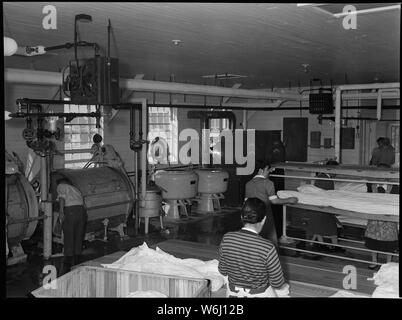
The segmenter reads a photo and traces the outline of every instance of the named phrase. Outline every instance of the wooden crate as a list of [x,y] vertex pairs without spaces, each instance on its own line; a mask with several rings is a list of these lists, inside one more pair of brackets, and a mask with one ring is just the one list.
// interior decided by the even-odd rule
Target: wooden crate
[[158,291],[169,297],[210,297],[211,292],[211,288],[209,280],[201,279],[194,279],[182,277],[154,274],[136,272],[117,269],[110,269],[98,267],[82,266],[54,280],[55,288],[46,288],[43,286],[31,292],[34,297],[70,297],[86,297],[91,298],[100,297],[119,298],[126,297],[131,293],[137,291]]

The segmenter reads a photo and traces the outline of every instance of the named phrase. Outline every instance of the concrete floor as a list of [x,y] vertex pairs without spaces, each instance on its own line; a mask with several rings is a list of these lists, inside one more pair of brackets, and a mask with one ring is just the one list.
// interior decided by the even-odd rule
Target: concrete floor
[[[222,213],[218,213],[206,215],[192,213],[189,217],[174,221],[164,221],[165,230],[161,231],[158,218],[151,219],[148,236],[144,234],[144,226],[142,223],[140,234],[136,235],[132,227],[128,226],[127,232],[130,237],[122,241],[116,233],[108,233],[108,241],[97,240],[85,243],[82,262],[90,260],[118,251],[127,251],[145,242],[150,246],[169,239],[177,239],[213,245],[219,245],[223,235],[227,232],[237,230],[241,227],[240,214],[239,210],[231,209],[224,209]],[[45,262],[41,256],[41,240],[40,227],[30,240],[23,242],[24,251],[28,254],[27,262],[7,267],[6,280],[6,293],[7,297],[30,297],[30,292],[41,286],[43,277],[42,271],[45,264],[51,264],[55,266],[57,270],[57,275],[60,276],[69,270],[63,269],[63,257],[53,258]],[[336,259],[322,257],[319,259],[336,263]],[[58,245],[54,245],[54,252],[61,252],[61,247]],[[311,255],[301,255],[300,259],[311,259]],[[355,256],[357,253],[345,252],[345,256]],[[279,252],[283,255],[290,254],[294,256],[294,252]],[[362,267],[367,268],[367,265],[362,264]]]
[[[177,239],[202,243],[215,245],[219,245],[223,235],[229,231],[240,229],[240,214],[238,210],[225,210],[221,213],[217,214],[203,215],[194,213],[188,218],[184,218],[179,221],[164,221],[165,230],[169,230],[169,234],[160,230],[159,219],[150,219],[149,235],[144,235],[144,226],[142,222],[141,227],[141,231],[139,235],[135,235],[133,229],[128,228],[127,232],[130,237],[122,241],[116,233],[108,233],[108,242],[97,240],[85,243],[85,248],[83,252],[83,262],[97,258],[121,250],[126,251],[145,242],[150,246],[169,239]],[[56,266],[58,277],[69,271],[63,268],[63,257],[52,258],[45,262],[41,256],[41,236],[40,232],[36,232],[30,240],[23,242],[24,251],[28,254],[27,261],[16,265],[7,267],[6,278],[6,293],[7,297],[30,297],[30,292],[41,286],[43,276],[42,272],[43,268],[47,263]],[[61,252],[60,245],[54,244],[54,252]]]

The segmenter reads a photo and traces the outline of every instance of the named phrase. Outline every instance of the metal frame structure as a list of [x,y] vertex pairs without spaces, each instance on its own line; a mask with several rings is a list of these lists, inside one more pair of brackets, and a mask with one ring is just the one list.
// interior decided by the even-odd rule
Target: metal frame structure
[[[307,205],[303,204],[293,204],[291,205],[283,205],[283,218],[282,236],[279,241],[280,243],[280,248],[295,251],[336,258],[350,261],[373,264],[382,265],[382,263],[347,257],[303,249],[295,248],[288,245],[293,240],[316,244],[328,245],[347,249],[351,249],[359,251],[384,254],[384,255],[389,256],[399,257],[399,254],[368,249],[355,246],[329,243],[293,237],[287,235],[287,207],[293,207],[317,212],[317,214],[323,213],[327,213],[371,220],[377,220],[393,222],[399,222],[399,216],[383,214],[379,214],[377,215],[339,209],[331,207]],[[373,177],[373,180],[369,179],[365,180],[339,179],[333,178],[318,178],[314,176],[290,176],[284,175],[269,175],[273,177],[308,180],[320,180],[354,182],[367,183],[378,183],[390,185],[399,185],[399,177],[398,182],[394,181],[378,181],[378,177]],[[338,240],[345,242],[364,244],[364,242],[342,238],[338,238]],[[315,170],[318,172],[321,170],[317,166],[306,171]],[[337,169],[330,169],[331,173],[337,173]],[[282,166],[278,164],[278,168],[289,167],[286,165]],[[301,167],[298,167],[299,171],[303,171]],[[323,166],[324,171],[328,170]],[[345,174],[344,169],[342,174]]]

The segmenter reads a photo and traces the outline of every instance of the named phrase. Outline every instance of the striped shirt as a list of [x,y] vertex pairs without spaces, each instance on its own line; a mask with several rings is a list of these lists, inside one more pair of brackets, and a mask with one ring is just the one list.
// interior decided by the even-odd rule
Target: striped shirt
[[222,275],[227,276],[230,284],[236,286],[248,289],[259,289],[271,286],[274,288],[280,288],[285,282],[281,266],[275,246],[268,240],[264,239],[256,233],[242,228],[240,231],[226,233],[223,238],[219,248],[219,263],[218,267],[219,271]]

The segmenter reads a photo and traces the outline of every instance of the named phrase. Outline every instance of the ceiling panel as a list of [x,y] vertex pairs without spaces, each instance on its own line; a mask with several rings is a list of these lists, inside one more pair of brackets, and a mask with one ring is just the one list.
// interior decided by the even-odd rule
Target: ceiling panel
[[[79,24],[80,39],[99,43],[105,53],[107,46],[107,22],[109,18],[113,27],[111,53],[119,58],[121,76],[132,77],[137,73],[145,74],[144,79],[154,79],[168,81],[173,73],[176,81],[194,83],[214,83],[214,79],[203,79],[202,75],[228,73],[247,75],[247,78],[220,81],[224,85],[231,85],[236,82],[242,83],[245,88],[292,86],[308,85],[310,78],[322,78],[325,84],[332,80],[334,84],[344,83],[346,73],[350,83],[362,83],[373,82],[376,77],[380,81],[399,81],[400,33],[400,10],[387,11],[357,16],[357,30],[344,30],[341,19],[311,7],[299,7],[295,4],[263,3],[259,4],[243,3],[103,3],[31,2],[5,2],[3,6],[3,33],[15,39],[19,45],[40,45],[51,46],[73,41],[74,16],[79,13],[91,14],[94,22],[87,24]],[[60,71],[73,57],[73,51],[59,50],[56,55],[50,55],[30,57],[5,57],[5,66]],[[42,25],[42,7],[52,3],[57,9],[57,30],[43,30]],[[79,50],[79,57],[91,57],[92,50]],[[306,62],[311,65],[310,72],[305,74],[303,66]],[[174,38],[183,42],[178,46],[172,44]]]

